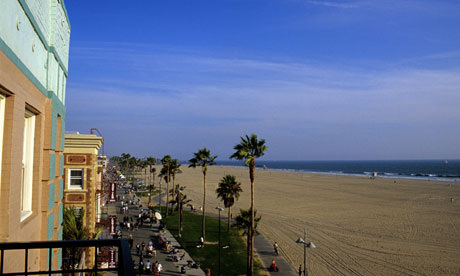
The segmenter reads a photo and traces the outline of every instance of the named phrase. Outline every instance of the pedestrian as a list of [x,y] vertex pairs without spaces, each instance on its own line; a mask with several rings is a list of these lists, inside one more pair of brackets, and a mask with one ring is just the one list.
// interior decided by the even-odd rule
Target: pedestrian
[[159,275],[160,273],[163,269],[161,263],[157,262],[158,263],[157,266],[157,272],[155,273],[159,273],[155,275]]
[[136,245],[137,254],[140,255],[140,245],[138,242]]
[[139,262],[139,274],[141,274],[142,276],[144,269],[144,263],[142,257],[141,258]]
[[148,275],[149,274],[150,274],[151,265],[150,260],[147,260],[145,267],[147,269],[145,269]]
[[301,276],[302,274],[302,266],[300,263],[298,270],[298,275]]
[[211,270],[212,269],[208,268],[206,270],[206,276],[211,276]]
[[275,255],[279,255],[279,246],[275,240],[275,242],[273,246],[275,254]]
[[128,240],[130,248],[131,249],[132,249],[134,240],[133,241],[133,237],[131,233],[130,232]]

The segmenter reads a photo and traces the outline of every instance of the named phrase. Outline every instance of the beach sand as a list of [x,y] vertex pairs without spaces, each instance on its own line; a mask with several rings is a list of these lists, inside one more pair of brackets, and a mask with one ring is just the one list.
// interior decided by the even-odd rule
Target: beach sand
[[[272,242],[277,241],[282,253],[296,269],[303,261],[303,247],[294,241],[303,234],[303,228],[307,229],[307,240],[315,242],[316,248],[307,250],[307,267],[311,275],[460,275],[460,183],[401,179],[379,178],[373,180],[367,177],[315,174],[283,171],[257,170],[255,184],[255,203],[258,214],[263,216],[258,229]],[[248,169],[225,166],[213,166],[208,168],[207,179],[207,212],[216,212],[215,207],[222,204],[216,197],[215,191],[219,181],[225,174],[234,174],[242,184],[243,192],[232,210],[236,217],[240,208],[248,209],[250,205],[250,187]],[[186,185],[186,194],[193,199],[193,204],[198,208],[202,205],[203,185],[201,168],[193,169],[182,166],[183,173],[176,176],[176,184]],[[450,202],[452,194],[457,201]]]

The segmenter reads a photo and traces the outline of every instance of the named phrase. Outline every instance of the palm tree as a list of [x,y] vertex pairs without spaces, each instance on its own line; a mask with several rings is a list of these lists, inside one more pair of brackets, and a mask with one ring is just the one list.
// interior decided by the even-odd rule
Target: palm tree
[[139,159],[137,160],[138,162],[138,166],[142,169],[144,170],[144,184],[147,185],[147,175],[148,161],[147,163],[146,159]]
[[[254,190],[255,168],[255,159],[263,156],[268,147],[265,144],[265,139],[258,140],[257,136],[253,134],[250,136],[246,134],[245,137],[241,137],[241,143],[234,146],[235,153],[229,157],[234,158],[238,160],[245,160],[245,165],[249,167],[249,173],[251,184],[251,205],[250,209],[252,213],[255,209],[254,202]],[[253,272],[253,252],[254,236],[255,222],[254,220],[255,214],[253,213],[251,215],[251,226],[248,230],[248,260],[247,275],[252,276]]]
[[215,161],[214,160],[218,157],[216,156],[211,156],[210,150],[207,150],[205,146],[203,149],[198,150],[198,152],[194,153],[194,157],[188,161],[192,164],[190,164],[189,167],[196,168],[197,166],[201,166],[202,168],[203,177],[204,193],[203,198],[202,219],[202,236],[205,241],[205,221],[206,187],[206,174],[208,166],[214,165]]
[[216,189],[217,197],[221,199],[224,203],[224,205],[228,210],[228,224],[227,231],[231,230],[230,229],[231,217],[231,208],[239,197],[241,191],[242,193],[241,183],[237,181],[235,176],[231,175],[225,175],[219,183],[219,187]]
[[159,204],[158,204],[161,210],[161,183],[162,179],[166,176],[163,175],[163,169],[162,169],[159,174],[158,176],[159,178],[159,196],[158,194],[159,200]]
[[[83,208],[79,213],[74,209],[70,207],[65,207],[63,210],[63,240],[83,240],[98,239],[99,235],[103,233],[104,229],[100,228],[96,229],[94,233],[89,231],[89,228],[84,226],[84,216],[85,212]],[[86,261],[92,262],[88,257],[90,250],[89,248],[78,248],[74,251],[69,248],[64,248],[63,254],[67,259],[72,257],[81,260],[86,254]],[[76,267],[72,267],[67,263],[63,265],[66,269],[73,269]]]
[[172,160],[171,156],[167,155],[165,155],[161,160],[163,167],[161,171],[161,174],[163,174],[167,183],[167,190],[166,211],[165,217],[168,217],[169,209],[169,195],[168,190],[169,192],[169,186],[171,174],[171,164]]
[[124,174],[127,175],[128,170],[130,162],[131,156],[129,153],[122,153],[121,156],[121,164],[124,165]]
[[179,209],[179,227],[181,233],[183,230],[182,224],[183,218],[183,206],[191,202],[192,202],[192,200],[187,198],[187,196],[184,192],[185,186],[181,187],[180,188],[178,194],[177,192],[178,199],[179,205],[178,203]]
[[[156,158],[155,158],[151,156],[145,158],[146,162],[149,167],[149,185],[152,185],[152,165],[153,167],[156,163]],[[154,180],[154,177],[153,178]]]
[[131,181],[134,183],[136,179],[135,176],[135,172],[137,168],[140,164],[140,159],[137,158],[133,156],[128,161],[128,167],[131,173]]
[[[235,219],[235,224],[239,230],[244,230],[246,234],[249,234],[249,228],[251,227],[252,221],[252,211],[251,209],[245,210],[240,209],[240,215],[238,215]],[[257,210],[255,210],[254,213],[254,232],[257,233],[257,228],[258,224],[261,219],[261,216],[257,217]]]
[[[149,200],[148,202],[150,207],[151,199],[153,184],[153,180],[152,183],[148,183],[150,184],[149,187]],[[150,171],[151,175],[153,175],[153,179],[154,181],[155,177],[156,168],[152,167]]]
[[[175,180],[176,174],[179,174],[183,172],[180,170],[181,164],[179,164],[177,159],[172,159],[171,162],[171,170],[170,170],[172,177],[173,192],[175,195],[175,187],[176,189]],[[173,208],[172,211],[174,210]]]
[[[258,223],[261,219],[261,216],[257,217],[257,210],[254,210],[250,208],[251,209],[245,210],[240,209],[240,215],[238,215],[235,219],[235,225],[236,225],[238,229],[243,230],[247,236],[247,253],[249,257],[251,252],[250,253],[251,248],[250,247],[251,243],[249,241],[254,238],[254,233],[257,233],[257,229]],[[249,275],[249,272],[253,272],[251,271],[247,271],[247,275]]]
[[188,203],[192,202],[192,200],[187,198],[187,196],[184,191],[186,187],[187,186],[181,186],[177,183],[175,189],[172,189],[168,192],[170,192],[172,198],[171,202],[174,206],[175,203],[179,213],[179,221],[180,233],[183,230],[182,223],[183,206],[188,204]]
[[[63,240],[85,240],[89,239],[90,235],[88,227],[84,227],[84,208],[78,215],[75,209],[69,207],[65,207],[63,211]],[[64,248],[63,253],[64,257],[69,258],[75,258],[79,262],[83,255],[83,252],[87,253],[89,248],[78,248],[74,253],[68,248]],[[72,268],[68,264],[63,265],[68,269]]]

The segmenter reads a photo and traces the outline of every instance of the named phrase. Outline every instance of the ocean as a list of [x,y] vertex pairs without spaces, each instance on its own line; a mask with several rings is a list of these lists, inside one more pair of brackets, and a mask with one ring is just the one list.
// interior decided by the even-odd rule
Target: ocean
[[[400,178],[425,179],[448,181],[460,181],[460,160],[401,160],[369,161],[271,161],[257,160],[256,165],[258,169],[282,170],[304,172],[331,174],[338,174],[364,176],[371,176],[376,172],[379,177]],[[216,161],[218,165],[237,166],[244,166],[243,162],[237,161]]]

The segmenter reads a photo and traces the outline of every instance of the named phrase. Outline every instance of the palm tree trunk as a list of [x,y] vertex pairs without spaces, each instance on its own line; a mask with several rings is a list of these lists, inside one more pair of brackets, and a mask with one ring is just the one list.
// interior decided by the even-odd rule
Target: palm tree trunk
[[251,257],[252,255],[252,244],[251,240],[252,234],[250,226],[248,229],[247,240],[247,276],[252,275]]
[[254,185],[255,173],[255,162],[252,162],[250,166],[250,170],[251,190],[251,228],[249,232],[250,234],[248,241],[249,248],[250,252],[250,258],[248,270],[249,276],[253,276],[253,258],[254,230],[255,226],[254,215],[255,208],[254,204],[255,198],[254,200],[255,189]]
[[150,206],[151,201],[152,187],[152,166],[153,165],[149,164],[149,196],[148,205]]
[[169,214],[169,188],[170,176],[168,172],[167,181],[167,192],[166,190],[167,197],[166,208],[166,212],[165,217],[167,218]]
[[227,231],[228,233],[230,229],[231,219],[231,207],[232,206],[228,207],[228,224]]
[[147,168],[144,168],[144,184],[147,185]]
[[[178,198],[176,194],[175,183],[175,173],[173,173],[172,176],[172,196],[173,198],[176,197],[176,200]],[[171,214],[175,213],[174,212],[174,207],[172,204],[171,209]],[[178,204],[177,207],[178,209]]]
[[151,202],[152,188],[151,184],[150,186],[149,184],[149,195],[148,206],[150,206]]
[[205,215],[206,197],[206,173],[204,170],[203,175],[204,191],[203,200],[202,217],[202,236],[205,241]]
[[162,178],[160,176],[159,185],[159,191],[160,189],[159,196],[159,205],[161,211],[161,192],[162,194],[161,189],[161,182]]
[[179,196],[179,215],[180,213],[179,218],[180,218],[179,223],[179,227],[181,233],[183,230],[182,224],[183,214],[183,208],[182,203],[180,199],[180,194]]

